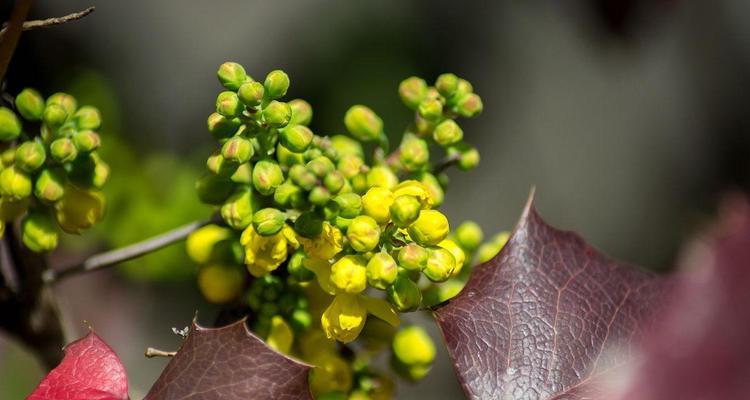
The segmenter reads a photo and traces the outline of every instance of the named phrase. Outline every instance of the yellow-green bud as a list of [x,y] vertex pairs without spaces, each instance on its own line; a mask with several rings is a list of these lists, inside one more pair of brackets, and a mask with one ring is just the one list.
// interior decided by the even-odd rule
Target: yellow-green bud
[[359,156],[351,154],[347,154],[340,157],[337,164],[337,168],[345,177],[350,178],[360,173],[364,164],[364,160]]
[[216,102],[216,112],[228,118],[233,118],[238,116],[242,113],[244,106],[235,92],[229,91],[225,91],[220,93],[217,97]]
[[477,95],[473,93],[469,93],[461,96],[457,101],[455,107],[456,112],[463,117],[468,118],[474,117],[478,115],[482,112],[483,108],[483,104],[481,98]]
[[363,212],[374,219],[380,224],[386,224],[390,219],[390,207],[394,200],[393,193],[388,189],[376,186],[369,189],[362,198]]
[[246,81],[248,77],[243,66],[235,62],[224,62],[219,68],[217,72],[217,76],[221,84],[228,89],[234,91],[238,90],[242,84]]
[[315,175],[302,165],[297,164],[292,166],[289,170],[289,176],[296,185],[300,187],[304,190],[308,191],[313,189],[318,180]]
[[453,119],[448,119],[438,124],[433,133],[433,138],[435,142],[442,146],[452,145],[461,141],[463,137],[463,132],[459,125]]
[[45,106],[45,101],[38,91],[30,88],[26,88],[17,95],[15,101],[16,108],[20,115],[27,120],[32,121],[37,121],[41,120]]
[[459,155],[458,163],[458,167],[462,170],[470,170],[474,168],[478,165],[480,161],[480,157],[479,153],[477,149],[471,146],[464,143],[460,143],[448,149],[448,154],[453,155]]
[[26,198],[31,194],[32,188],[31,178],[17,167],[13,166],[5,169],[0,174],[0,193],[3,197],[13,201],[21,200]]
[[231,182],[211,174],[206,174],[197,181],[195,187],[199,198],[203,203],[215,205],[220,205],[225,201],[232,191],[233,186]]
[[443,105],[438,99],[432,99],[428,98],[420,103],[418,108],[418,112],[421,117],[428,121],[436,121],[442,117],[442,113]]
[[93,151],[99,148],[101,144],[101,140],[99,136],[96,132],[90,130],[86,130],[77,132],[73,137],[73,142],[78,152],[88,153]]
[[258,208],[259,201],[256,197],[251,189],[247,188],[240,188],[231,196],[227,200],[222,206],[220,212],[223,219],[227,224],[234,229],[239,230],[246,228],[253,220],[253,216],[254,210]]
[[389,168],[385,166],[377,166],[370,169],[366,176],[367,180],[367,187],[382,187],[388,189],[393,189],[398,183],[398,178],[393,171]]
[[367,282],[372,286],[378,289],[384,290],[395,281],[398,274],[398,269],[395,261],[388,253],[382,252],[378,252],[371,258],[367,264]]
[[298,282],[307,282],[312,280],[315,278],[315,274],[310,270],[306,268],[303,264],[305,257],[303,250],[298,250],[291,256],[289,260],[287,265],[287,269],[290,275]]
[[343,135],[335,135],[329,139],[332,146],[336,151],[340,157],[348,155],[353,155],[362,158],[364,157],[364,152],[362,146],[360,142],[350,137]]
[[60,105],[56,104],[48,104],[45,108],[43,114],[43,120],[46,125],[52,128],[56,128],[62,125],[67,119],[68,115],[64,108]]
[[443,97],[449,98],[453,96],[456,92],[458,88],[459,82],[459,78],[455,75],[451,73],[446,73],[439,75],[434,86]]
[[405,136],[400,146],[399,160],[405,169],[410,172],[417,171],[424,168],[429,161],[429,149],[425,140],[412,135]]
[[346,181],[343,175],[338,171],[333,171],[325,175],[323,182],[324,186],[332,193],[337,193],[343,188]]
[[351,185],[352,189],[355,193],[362,194],[368,190],[367,175],[363,174],[358,174],[351,177],[350,178]]
[[312,119],[313,111],[311,105],[306,101],[302,99],[294,99],[288,103],[292,110],[292,116],[289,124],[296,125],[309,125]]
[[455,239],[462,248],[470,252],[472,252],[478,248],[483,239],[483,233],[481,227],[476,223],[472,221],[465,221],[456,229],[454,235]]
[[341,230],[342,231],[346,231],[349,227],[350,226],[353,219],[341,217],[342,216],[337,216],[334,222],[335,226]]
[[291,107],[286,103],[273,100],[264,108],[262,113],[266,123],[269,127],[278,128],[286,126],[289,122],[291,118]]
[[427,187],[431,198],[433,202],[433,207],[439,207],[444,200],[444,192],[442,187],[440,183],[437,178],[433,175],[427,172],[423,172],[420,176],[419,181]]
[[235,172],[231,175],[230,180],[236,183],[252,184],[252,167],[249,163],[245,163],[238,166]]
[[293,152],[284,146],[280,143],[278,143],[276,149],[276,157],[280,164],[284,166],[291,166],[297,164],[302,164],[306,161],[303,153]]
[[373,141],[378,139],[383,131],[383,122],[379,116],[374,111],[367,107],[362,105],[354,105],[346,112],[344,120],[345,126],[349,133],[357,139],[363,142]]
[[479,263],[483,263],[488,261],[495,257],[502,249],[507,242],[510,236],[510,232],[501,232],[491,238],[488,242],[484,243],[477,248],[476,261]]
[[417,284],[407,277],[399,275],[387,289],[387,298],[399,312],[409,312],[418,309],[422,301],[422,294]]
[[272,161],[266,160],[261,160],[255,164],[252,173],[252,178],[253,186],[261,195],[271,195],[279,185],[283,183],[284,179],[283,173],[279,165]]
[[58,200],[64,195],[65,185],[65,176],[64,171],[56,169],[51,169],[47,168],[41,171],[35,182],[34,189],[34,195],[40,200],[49,203],[53,203]]
[[291,151],[299,153],[306,151],[312,142],[313,137],[313,133],[310,129],[303,125],[292,125],[280,130],[280,143]]
[[319,178],[323,178],[335,169],[333,162],[325,156],[320,156],[313,159],[306,164],[307,169]]
[[58,232],[54,222],[49,216],[39,213],[30,213],[24,220],[21,227],[22,233],[22,240],[25,246],[34,252],[40,253],[50,251],[57,247],[58,241]]
[[410,325],[398,331],[394,336],[392,346],[392,364],[395,371],[405,378],[411,381],[416,381],[423,378],[429,371],[436,354],[435,346],[432,340],[422,327],[415,325]]
[[346,235],[352,248],[358,252],[366,252],[375,249],[379,242],[380,238],[380,228],[374,219],[365,215],[360,215],[353,219],[347,231]]
[[108,164],[101,159],[100,157],[96,157],[95,160],[96,161],[94,171],[90,181],[90,185],[100,190],[108,180],[110,172],[110,168]]
[[76,99],[72,96],[65,93],[59,92],[52,95],[47,99],[46,104],[48,106],[54,104],[61,106],[64,110],[67,116],[72,116],[75,112],[77,108],[77,103]]
[[412,224],[419,217],[421,209],[421,204],[418,199],[413,196],[405,195],[396,197],[390,207],[390,215],[395,225],[401,228],[405,228]]
[[446,239],[439,243],[438,246],[444,249],[449,251],[453,256],[455,261],[455,266],[451,275],[454,277],[458,275],[461,271],[464,264],[466,260],[466,255],[464,251],[457,243],[452,240]]
[[367,282],[367,270],[364,258],[357,255],[348,255],[341,258],[331,266],[331,281],[339,292],[355,294],[365,290]]
[[274,193],[274,200],[279,206],[288,208],[300,206],[304,198],[300,189],[292,181],[288,180],[277,187]]
[[43,145],[39,142],[35,140],[31,140],[23,143],[16,149],[15,164],[18,167],[22,170],[28,172],[32,172],[38,169],[44,164],[46,157],[46,153]]
[[257,233],[263,236],[270,236],[276,234],[284,227],[286,219],[285,213],[275,208],[265,208],[255,212],[252,218],[253,227]]
[[300,215],[296,220],[294,226],[294,230],[300,235],[307,238],[312,238],[318,235],[322,232],[323,226],[323,220],[319,216],[312,212],[305,212]]
[[283,97],[286,93],[290,85],[290,81],[288,76],[283,70],[274,70],[267,75],[264,84],[266,97],[269,99],[277,99]]
[[449,232],[449,224],[447,218],[440,212],[436,210],[422,210],[417,219],[413,224],[409,226],[408,231],[411,238],[417,243],[423,246],[432,246],[436,245],[446,238]]
[[237,92],[238,96],[242,103],[248,107],[254,107],[261,104],[265,93],[264,86],[258,82],[253,81],[242,84]]
[[339,206],[339,215],[344,218],[349,218],[349,219],[357,217],[361,213],[363,205],[362,198],[358,194],[354,193],[345,193],[337,196],[334,200]]
[[425,98],[427,94],[427,84],[423,79],[413,76],[402,81],[399,86],[399,95],[404,104],[411,109],[416,109]]
[[237,170],[239,166],[236,162],[234,162],[227,160],[222,156],[220,152],[216,152],[209,157],[206,162],[207,169],[217,176],[222,177],[228,177],[233,175]]
[[244,164],[250,160],[254,153],[254,149],[252,144],[249,140],[239,136],[235,136],[225,142],[222,147],[221,152],[222,158],[237,164]]
[[403,268],[410,271],[422,271],[427,265],[427,261],[429,257],[429,251],[415,243],[410,243],[400,249],[398,255],[398,264]]
[[325,188],[321,186],[315,186],[310,192],[308,196],[308,200],[309,200],[311,204],[321,206],[325,205],[331,198],[331,193]]
[[215,264],[209,264],[201,268],[198,274],[197,280],[199,289],[208,302],[219,304],[230,302],[240,296],[242,292],[244,280],[243,279],[243,271],[236,266]]
[[223,140],[234,136],[237,132],[241,125],[240,119],[229,119],[218,113],[212,113],[207,120],[207,127],[212,136],[217,140]]
[[78,156],[78,151],[75,145],[71,139],[67,138],[60,138],[53,141],[50,145],[50,152],[53,159],[60,163],[65,163],[73,161]]
[[78,129],[83,130],[93,130],[98,129],[101,125],[101,116],[99,111],[96,107],[90,106],[84,106],[74,113],[74,120]]
[[440,247],[432,247],[428,249],[429,255],[427,265],[423,271],[423,272],[427,278],[434,282],[443,282],[451,277],[456,267],[456,260],[452,253],[444,248]]
[[10,141],[16,139],[20,134],[22,130],[21,122],[13,111],[5,107],[0,107],[0,140],[5,141]]

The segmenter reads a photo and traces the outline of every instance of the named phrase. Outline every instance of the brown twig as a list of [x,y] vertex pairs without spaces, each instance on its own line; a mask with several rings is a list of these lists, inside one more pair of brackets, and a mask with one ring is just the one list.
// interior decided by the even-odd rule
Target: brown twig
[[15,50],[23,28],[23,24],[31,8],[32,0],[16,0],[14,7],[11,13],[10,19],[4,33],[0,39],[0,82],[4,78],[6,71]]
[[[81,11],[72,13],[61,17],[54,17],[41,20],[37,20],[27,21],[22,24],[22,31],[24,31],[41,28],[45,28],[60,25],[77,20],[81,19],[95,11],[95,7],[92,6]],[[0,39],[5,34],[8,29],[8,24],[3,24],[3,26],[0,30]]]
[[157,349],[150,347],[148,347],[144,353],[145,357],[149,358],[160,357],[174,357],[176,354],[176,352],[169,352]]
[[432,173],[436,175],[444,171],[448,168],[458,163],[460,158],[460,154],[452,154],[454,155],[447,156],[441,160],[435,165],[432,168]]

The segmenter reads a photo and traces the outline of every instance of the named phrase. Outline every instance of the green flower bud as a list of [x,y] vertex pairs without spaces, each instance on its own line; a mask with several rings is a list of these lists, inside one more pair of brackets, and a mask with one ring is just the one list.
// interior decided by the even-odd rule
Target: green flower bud
[[433,207],[439,207],[444,200],[444,193],[443,188],[437,178],[433,175],[427,172],[423,172],[420,176],[419,181],[426,186],[430,194],[430,196],[433,201]]
[[16,109],[23,118],[30,121],[37,121],[41,120],[45,106],[45,101],[38,91],[30,88],[26,88],[17,95],[15,101]]
[[418,111],[419,115],[423,118],[428,121],[436,121],[442,117],[442,112],[443,106],[441,102],[437,99],[426,99],[419,104]]
[[364,160],[360,157],[356,155],[347,154],[340,157],[337,164],[337,170],[341,172],[344,177],[350,178],[360,173],[364,164]]
[[289,124],[296,125],[309,125],[312,119],[313,113],[312,107],[309,103],[302,99],[294,99],[288,103],[292,110],[292,116]]
[[78,150],[72,140],[68,138],[60,138],[53,141],[50,145],[50,152],[53,159],[60,163],[67,163],[75,160],[78,154]]
[[253,173],[252,180],[253,186],[261,195],[271,195],[275,190],[284,180],[283,173],[279,165],[272,161],[268,160],[261,160],[255,164],[252,173]]
[[213,113],[208,117],[207,126],[209,131],[216,140],[223,140],[231,137],[235,135],[241,126],[241,123],[239,119],[229,119],[218,113]]
[[289,208],[296,208],[304,203],[304,198],[301,189],[290,180],[288,180],[277,187],[274,193],[274,199],[275,203],[282,207]]
[[383,131],[383,122],[380,117],[376,115],[374,111],[367,107],[362,105],[355,105],[348,110],[345,115],[344,121],[346,128],[353,137],[363,142],[373,141],[379,139]]
[[253,155],[254,151],[252,143],[248,140],[239,136],[235,136],[225,142],[222,147],[221,154],[225,160],[238,164],[243,164],[249,161]]
[[463,137],[463,131],[455,121],[451,119],[448,119],[438,124],[433,133],[433,138],[435,142],[442,146],[452,145],[461,141]]
[[422,302],[422,294],[419,288],[415,282],[404,276],[399,275],[387,289],[387,297],[390,303],[400,312],[408,312],[417,310]]
[[369,216],[361,215],[353,219],[346,233],[348,239],[352,248],[358,252],[366,252],[375,249],[379,242],[380,238],[380,228],[375,220]]
[[392,346],[392,357],[391,362],[393,369],[403,377],[411,381],[416,381],[426,376],[430,369],[436,354],[435,346],[432,340],[422,327],[415,325],[410,325],[397,332],[394,336]]
[[311,172],[304,166],[298,164],[292,166],[289,171],[289,175],[293,182],[305,191],[309,191],[313,189],[317,183],[317,179],[315,175]]
[[357,217],[361,213],[363,205],[362,199],[358,194],[354,193],[344,193],[337,196],[334,200],[339,206],[340,209],[339,214],[341,217],[350,219]]
[[470,221],[465,221],[456,229],[454,235],[456,240],[461,247],[469,252],[472,252],[478,248],[483,239],[483,233],[481,227],[476,222]]
[[224,62],[219,68],[217,72],[217,76],[222,86],[230,90],[235,91],[239,89],[242,84],[246,81],[248,77],[244,68],[239,64],[235,62]]
[[510,232],[500,232],[492,238],[488,242],[484,243],[478,247],[476,255],[476,259],[477,263],[483,263],[488,261],[495,257],[502,249],[507,242],[510,236]]
[[325,188],[321,186],[316,186],[309,192],[308,200],[314,205],[322,206],[326,204],[331,198],[331,193]]
[[429,251],[415,243],[410,243],[400,249],[398,255],[398,265],[409,271],[422,271],[427,265],[427,261],[429,257]]
[[353,219],[341,217],[342,216],[337,216],[334,222],[335,226],[341,230],[342,231],[346,231],[349,227],[350,226]]
[[220,152],[216,152],[209,157],[206,162],[207,169],[217,176],[226,178],[232,176],[237,170],[239,165],[235,162],[229,161],[222,156]]
[[388,189],[393,189],[398,183],[398,178],[393,171],[389,168],[385,166],[378,166],[371,168],[366,177],[367,181],[367,188],[376,187],[382,187]]
[[109,167],[95,152],[82,155],[71,163],[66,165],[69,179],[80,187],[90,187],[101,188],[109,177]]
[[367,280],[370,285],[378,289],[384,290],[394,282],[398,274],[398,269],[395,261],[388,253],[382,252],[378,252],[371,258],[367,264]]
[[312,280],[315,278],[315,274],[310,270],[303,266],[303,262],[305,258],[304,252],[302,250],[298,250],[291,256],[289,260],[287,265],[287,269],[290,275],[298,282],[307,282]]
[[53,169],[46,168],[42,170],[35,182],[34,189],[34,195],[40,200],[49,203],[53,203],[62,198],[64,194],[66,177],[63,170]]
[[197,181],[195,187],[200,201],[207,204],[216,205],[222,204],[232,192],[233,186],[231,182],[211,174],[206,174]]
[[0,174],[0,193],[5,198],[11,201],[18,201],[26,198],[31,194],[32,188],[32,182],[30,177],[25,172],[14,166],[4,169]]
[[96,107],[90,106],[83,106],[77,111],[75,113],[73,117],[76,125],[78,129],[83,130],[93,130],[98,129],[101,125],[101,116],[99,111]]
[[304,152],[309,147],[312,142],[313,137],[313,133],[310,129],[303,125],[292,125],[280,130],[280,143],[291,151],[299,153]]
[[41,167],[44,163],[46,158],[46,154],[44,146],[39,141],[31,140],[23,143],[16,149],[15,164],[18,167],[22,170],[28,172],[32,172]]
[[22,130],[21,122],[13,111],[5,107],[0,107],[0,140],[5,141],[10,141],[16,139],[20,134]]
[[290,85],[290,81],[288,76],[283,70],[274,70],[267,75],[264,84],[267,99],[277,99],[283,97],[286,93]]
[[77,132],[73,137],[73,142],[78,152],[89,153],[99,148],[101,144],[101,140],[99,136],[96,132],[89,130]]
[[334,135],[330,140],[331,145],[336,151],[340,157],[348,155],[352,155],[356,156],[360,158],[364,158],[364,151],[360,142],[350,137],[343,135]]
[[108,164],[101,159],[102,158],[96,157],[96,164],[92,178],[91,184],[94,188],[101,189],[105,184],[108,180],[110,173],[110,168]]
[[324,156],[320,156],[308,162],[306,166],[308,170],[314,174],[319,178],[324,178],[328,174],[332,172],[336,168],[331,160]]
[[297,309],[293,311],[289,321],[289,324],[295,333],[303,333],[309,330],[312,325],[313,318],[311,313],[308,310]]
[[367,270],[364,257],[356,255],[348,255],[341,258],[331,266],[331,274],[330,279],[338,292],[356,294],[365,290],[367,283]]
[[252,223],[254,228],[257,233],[263,236],[270,236],[276,234],[284,227],[286,219],[285,213],[275,208],[266,208],[256,211],[252,218]]
[[367,175],[363,174],[359,174],[351,177],[350,179],[352,190],[356,193],[360,194],[364,194],[369,188],[367,179]]
[[318,235],[322,232],[323,226],[323,221],[321,217],[317,215],[313,212],[305,212],[300,215],[296,220],[294,224],[294,230],[299,234],[304,237],[308,238],[312,238]]
[[233,118],[238,116],[242,113],[244,106],[235,92],[229,91],[225,91],[220,93],[217,97],[216,102],[216,112],[228,118]]
[[443,214],[436,210],[422,210],[419,215],[416,221],[409,226],[408,231],[411,238],[417,243],[423,246],[432,246],[436,245],[446,238],[449,232],[449,224],[447,218]]
[[456,99],[456,100],[466,94],[472,93],[473,91],[473,87],[470,82],[464,79],[460,78],[459,78],[457,87],[456,91],[452,97],[452,99]]
[[434,282],[443,282],[451,277],[456,267],[456,260],[452,253],[447,249],[440,247],[432,247],[428,249],[429,255],[427,265],[423,271],[423,272],[427,278]]
[[399,160],[406,170],[411,172],[421,170],[429,163],[429,149],[425,140],[412,135],[405,136],[400,146]]
[[323,182],[324,186],[332,193],[337,193],[343,188],[346,181],[344,177],[339,171],[333,171],[324,176]]
[[458,99],[454,108],[456,112],[463,117],[467,118],[471,118],[477,116],[482,112],[483,108],[483,104],[481,98],[477,95],[473,93],[469,93],[463,95]]
[[470,170],[476,167],[480,161],[480,157],[479,153],[477,149],[467,144],[463,143],[460,143],[456,145],[448,148],[448,155],[459,155],[458,163],[458,167],[462,170]]
[[312,146],[304,153],[305,157],[305,159],[309,161],[319,157],[324,156],[323,151],[320,149],[313,146]]
[[77,108],[77,103],[76,99],[72,96],[66,93],[58,92],[49,97],[46,102],[46,106],[54,104],[61,106],[65,112],[67,116],[72,116],[75,112]]
[[401,228],[405,228],[412,224],[420,216],[421,204],[418,199],[413,196],[403,195],[395,198],[390,207],[390,215],[395,225]]
[[280,143],[276,146],[276,157],[279,163],[284,166],[291,166],[297,164],[303,164],[305,161],[304,153],[299,153],[291,151]]
[[399,94],[404,104],[411,109],[416,109],[425,98],[427,94],[427,84],[423,79],[413,76],[406,79],[399,84]]
[[67,119],[68,115],[63,107],[57,104],[49,104],[45,107],[42,118],[46,125],[52,128],[56,128],[62,125]]
[[22,233],[22,240],[25,246],[34,252],[38,253],[50,251],[57,247],[58,241],[58,233],[54,221],[47,215],[39,213],[30,213],[24,220],[21,227]]
[[235,183],[252,184],[252,165],[248,162],[238,166],[235,172],[231,175],[230,180]]
[[445,73],[438,76],[435,85],[435,87],[442,96],[449,98],[453,96],[456,92],[458,88],[459,82],[459,78],[455,74],[449,73]]
[[242,84],[237,92],[238,96],[242,103],[248,107],[254,107],[261,104],[265,93],[264,86],[258,82],[253,81]]
[[291,107],[286,103],[273,100],[264,108],[262,113],[266,123],[269,127],[278,128],[286,126],[289,122],[291,118]]
[[218,304],[227,303],[237,298],[241,294],[243,287],[243,275],[241,270],[237,266],[214,264],[210,264],[201,267],[197,279],[198,287],[205,298],[210,302]]
[[259,201],[250,188],[240,188],[225,201],[220,210],[220,213],[224,221],[231,227],[236,230],[241,230],[247,227],[253,220],[254,211],[259,207]]

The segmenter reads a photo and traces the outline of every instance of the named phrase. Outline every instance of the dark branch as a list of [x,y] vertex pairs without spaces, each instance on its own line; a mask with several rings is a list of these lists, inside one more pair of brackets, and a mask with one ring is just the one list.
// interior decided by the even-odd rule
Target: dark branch
[[[56,17],[40,20],[25,21],[22,25],[22,31],[25,31],[40,28],[45,28],[60,25],[80,19],[92,13],[96,9],[93,6],[81,11],[73,13],[60,17]],[[8,29],[8,24],[4,24],[0,32],[0,38],[2,38]]]
[[0,39],[0,81],[2,81],[5,75],[8,66],[15,50],[23,28],[23,24],[31,7],[32,0],[16,0],[14,7],[12,11],[8,25]]
[[432,173],[436,175],[444,171],[448,168],[458,163],[460,158],[460,154],[454,154],[444,158],[435,165],[434,165],[432,169]]

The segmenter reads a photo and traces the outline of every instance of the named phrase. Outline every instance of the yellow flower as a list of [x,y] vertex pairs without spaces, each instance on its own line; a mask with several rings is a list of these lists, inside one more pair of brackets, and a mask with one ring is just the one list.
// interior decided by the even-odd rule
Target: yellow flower
[[348,343],[356,339],[362,330],[366,321],[368,312],[385,321],[392,325],[397,326],[400,322],[397,313],[389,303],[383,300],[360,295],[343,293],[335,296],[333,301],[325,311],[321,317],[321,326],[327,337],[343,343]]
[[211,256],[215,244],[229,238],[233,235],[231,230],[214,224],[209,224],[195,231],[188,236],[186,242],[186,248],[188,256],[195,262],[199,264],[205,264],[211,261]]
[[341,258],[332,265],[330,279],[340,293],[360,293],[367,287],[366,262],[363,257],[355,255],[349,255]]
[[239,297],[242,292],[243,282],[243,273],[239,267],[230,266],[226,266],[218,264],[210,264],[201,268],[198,275],[198,285],[201,292],[208,301],[214,303],[219,304],[226,303]]
[[394,200],[394,196],[391,191],[382,187],[376,186],[369,189],[362,198],[363,211],[365,215],[369,216],[376,220],[377,223],[382,225],[386,223],[390,220],[390,207]]
[[258,277],[263,276],[276,269],[279,265],[285,261],[288,255],[288,246],[297,247],[299,244],[292,229],[286,226],[279,232],[270,236],[263,236],[257,233],[252,225],[249,225],[243,232],[240,239],[241,243],[245,248],[245,262],[250,273],[254,276]]
[[436,210],[422,210],[418,218],[408,229],[408,233],[412,240],[423,246],[433,246],[439,243],[445,239],[449,232],[449,224],[447,218],[443,214]]
[[466,256],[464,252],[461,247],[457,245],[454,241],[449,239],[446,239],[437,244],[438,246],[443,248],[449,251],[453,256],[455,260],[455,267],[453,271],[452,276],[457,276],[460,272],[466,260]]
[[430,190],[425,184],[415,180],[406,180],[397,185],[393,192],[394,198],[399,196],[406,195],[416,197],[420,202],[423,208],[427,209],[432,208],[435,203]]
[[90,227],[102,218],[104,211],[104,198],[101,193],[94,191],[80,189],[72,185],[66,185],[64,195],[55,205],[55,216],[59,225],[64,232],[76,234],[81,233],[81,231]]
[[302,245],[307,256],[320,259],[327,260],[331,259],[343,249],[343,236],[340,230],[327,222],[324,222],[322,232],[312,239],[299,236],[299,241]]
[[272,348],[283,354],[289,354],[292,346],[294,335],[291,328],[281,316],[276,315],[271,318],[271,326],[269,334],[266,340],[267,344]]

